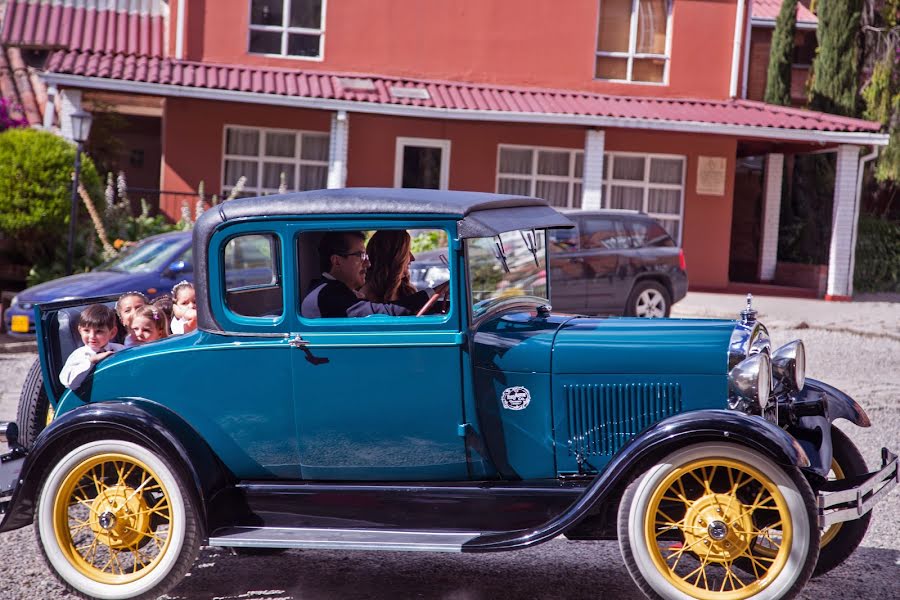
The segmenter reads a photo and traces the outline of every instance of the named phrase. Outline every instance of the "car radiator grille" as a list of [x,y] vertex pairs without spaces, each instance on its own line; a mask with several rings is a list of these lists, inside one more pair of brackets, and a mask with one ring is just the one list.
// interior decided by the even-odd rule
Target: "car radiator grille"
[[564,385],[564,391],[568,415],[569,428],[568,433],[570,454],[584,457],[601,455],[609,456],[614,454],[635,435],[650,425],[664,418],[682,411],[682,387],[677,383],[647,383],[639,384]]

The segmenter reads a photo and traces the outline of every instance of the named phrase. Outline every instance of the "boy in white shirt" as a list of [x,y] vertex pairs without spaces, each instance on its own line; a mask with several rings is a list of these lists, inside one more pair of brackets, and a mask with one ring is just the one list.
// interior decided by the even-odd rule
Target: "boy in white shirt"
[[114,310],[102,304],[88,306],[82,311],[79,317],[78,328],[84,346],[78,348],[68,357],[59,377],[63,385],[70,389],[76,389],[81,385],[95,365],[116,351],[123,349],[123,345],[109,342],[116,334],[116,314]]

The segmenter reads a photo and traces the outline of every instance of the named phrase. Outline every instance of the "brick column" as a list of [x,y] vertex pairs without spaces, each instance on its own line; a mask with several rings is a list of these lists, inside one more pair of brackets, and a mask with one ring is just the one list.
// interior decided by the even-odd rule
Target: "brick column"
[[763,217],[759,265],[761,281],[765,282],[774,280],[777,260],[780,212],[782,189],[784,154],[767,154],[766,163],[763,205]]
[[329,144],[329,159],[327,185],[329,189],[346,187],[347,167],[347,159],[349,128],[349,117],[346,111],[341,110],[332,114]]
[[602,193],[603,167],[605,144],[605,131],[590,129],[586,131],[583,173],[581,208],[585,210],[594,210],[602,208]]
[[852,242],[857,224],[855,219],[856,189],[859,154],[859,147],[851,145],[840,145],[837,154],[834,193],[832,231],[830,244],[827,288],[825,300],[851,300],[852,279],[851,264]]
[[81,109],[82,103],[82,94],[81,90],[71,89],[61,89],[59,93],[61,102],[60,119],[60,131],[63,137],[69,141],[73,141],[71,115]]

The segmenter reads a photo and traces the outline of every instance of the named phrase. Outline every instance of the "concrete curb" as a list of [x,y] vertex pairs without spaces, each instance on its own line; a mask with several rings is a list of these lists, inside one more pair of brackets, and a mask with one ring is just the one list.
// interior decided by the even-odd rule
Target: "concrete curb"
[[37,345],[36,341],[23,341],[21,342],[8,342],[0,343],[0,354],[21,353],[28,353],[37,352]]

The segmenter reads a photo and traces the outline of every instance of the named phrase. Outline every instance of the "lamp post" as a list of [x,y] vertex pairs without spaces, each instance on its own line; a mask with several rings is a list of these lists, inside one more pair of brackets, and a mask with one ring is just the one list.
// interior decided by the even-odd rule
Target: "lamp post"
[[92,115],[85,111],[79,110],[71,114],[72,138],[76,143],[76,149],[74,175],[72,187],[69,231],[68,236],[68,247],[66,267],[66,274],[71,275],[73,271],[73,263],[75,239],[75,232],[78,208],[78,191],[81,166],[81,156],[84,143],[88,138],[92,122]]

